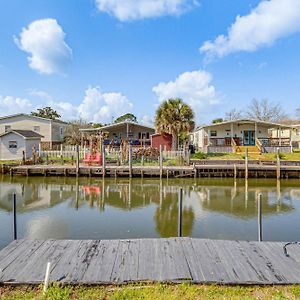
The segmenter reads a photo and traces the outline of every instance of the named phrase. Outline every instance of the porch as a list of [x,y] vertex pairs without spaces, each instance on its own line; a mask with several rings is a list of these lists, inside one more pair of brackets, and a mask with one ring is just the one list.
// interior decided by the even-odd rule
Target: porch
[[278,148],[280,153],[288,153],[292,152],[291,139],[287,138],[257,138],[249,143],[249,139],[245,141],[243,138],[224,138],[211,138],[207,147],[207,153],[244,153],[248,147],[248,151],[258,153],[276,153]]
[[[238,153],[244,153],[248,147],[248,152],[261,153],[272,153],[277,151],[279,147],[281,152],[291,152],[291,138],[282,137],[282,130],[290,128],[289,126],[268,122],[249,119],[240,119],[242,120],[225,121],[227,122],[218,123],[203,127],[204,133],[204,148],[209,153],[225,152]],[[275,137],[270,136],[270,130],[275,128],[277,131],[277,136]]]

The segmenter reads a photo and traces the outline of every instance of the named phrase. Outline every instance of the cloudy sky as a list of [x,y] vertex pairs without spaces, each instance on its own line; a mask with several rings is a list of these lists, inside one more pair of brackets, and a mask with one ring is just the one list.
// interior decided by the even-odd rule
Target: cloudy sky
[[221,117],[232,108],[244,109],[252,98],[266,98],[273,102],[280,103],[293,118],[300,103],[300,0],[119,0],[2,0],[0,4],[0,115],[31,111],[48,104],[58,110],[65,120],[81,118],[91,122],[107,123],[121,114],[131,112],[137,115],[140,121],[149,123],[153,117],[159,102],[170,97],[181,97],[194,108],[198,124],[206,123],[214,118]]

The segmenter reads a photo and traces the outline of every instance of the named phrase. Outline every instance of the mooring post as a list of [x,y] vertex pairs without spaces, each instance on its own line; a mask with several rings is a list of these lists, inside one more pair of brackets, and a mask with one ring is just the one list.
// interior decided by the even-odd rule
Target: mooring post
[[182,237],[182,210],[183,194],[183,190],[181,187],[179,191],[178,208],[178,237]]
[[163,147],[164,146],[160,145],[160,153],[159,160],[160,174],[160,178],[162,178],[163,172]]
[[77,143],[76,148],[76,176],[79,176],[80,169],[79,166],[79,159],[80,161],[79,154],[79,146]]
[[245,179],[248,179],[248,148],[246,148],[245,155]]
[[262,194],[259,194],[258,197],[258,241],[261,242],[262,240]]
[[44,282],[43,293],[45,294],[48,288],[49,284],[50,274],[50,270],[51,264],[49,261],[47,264],[45,276]]
[[130,156],[128,158],[129,162],[129,176],[131,179],[132,175],[132,147],[133,146],[129,145],[129,151],[128,155]]
[[277,160],[277,165],[276,174],[277,180],[280,180],[281,176],[281,169],[280,164],[281,166],[280,159],[280,155],[279,148],[277,148],[276,156]]
[[233,167],[234,167],[234,179],[238,178],[237,177],[237,167],[235,163]]
[[17,215],[16,200],[16,194],[14,194],[13,197],[13,230],[14,240],[18,239],[17,238]]
[[102,176],[105,177],[106,173],[106,159],[105,146],[102,140],[102,147],[101,145],[102,153]]

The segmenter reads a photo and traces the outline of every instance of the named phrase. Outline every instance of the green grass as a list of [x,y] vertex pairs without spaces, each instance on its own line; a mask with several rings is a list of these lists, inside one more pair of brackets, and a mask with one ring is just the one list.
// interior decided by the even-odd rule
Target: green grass
[[[207,159],[210,160],[236,160],[234,159],[240,160],[245,158],[245,154],[229,153],[212,153],[206,154],[201,152],[197,152],[197,153],[191,155],[191,160]],[[276,154],[272,153],[265,153],[258,155],[249,153],[249,159],[262,160],[276,160]],[[286,153],[288,154],[281,153],[280,155],[280,159],[283,160],[292,160],[299,161],[300,159],[300,152],[295,152],[293,153]]]
[[248,286],[244,287],[238,286],[197,285],[190,284],[170,285],[165,284],[143,285],[139,284],[133,285],[121,286],[94,287],[80,286],[75,287],[67,286],[61,287],[57,285],[50,287],[44,296],[42,292],[42,288],[22,287],[6,287],[0,288],[0,296],[1,300],[32,299],[38,300],[42,299],[61,300],[75,300],[80,299],[84,300],[103,299],[129,299],[169,300],[178,299],[182,300],[193,299],[279,299],[300,299],[300,285],[280,286]]

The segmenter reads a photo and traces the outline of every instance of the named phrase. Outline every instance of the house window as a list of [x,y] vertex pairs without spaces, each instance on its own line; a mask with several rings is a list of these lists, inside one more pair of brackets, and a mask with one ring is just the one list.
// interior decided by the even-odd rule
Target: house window
[[150,133],[148,131],[146,134],[146,139],[150,139]]
[[9,141],[9,149],[17,149],[17,141]]
[[60,135],[63,135],[63,127],[60,127]]
[[211,131],[211,137],[217,137],[217,131]]
[[9,125],[5,125],[5,132],[7,132],[11,130],[11,126]]
[[34,126],[34,132],[35,132],[39,133],[40,131],[40,126]]

